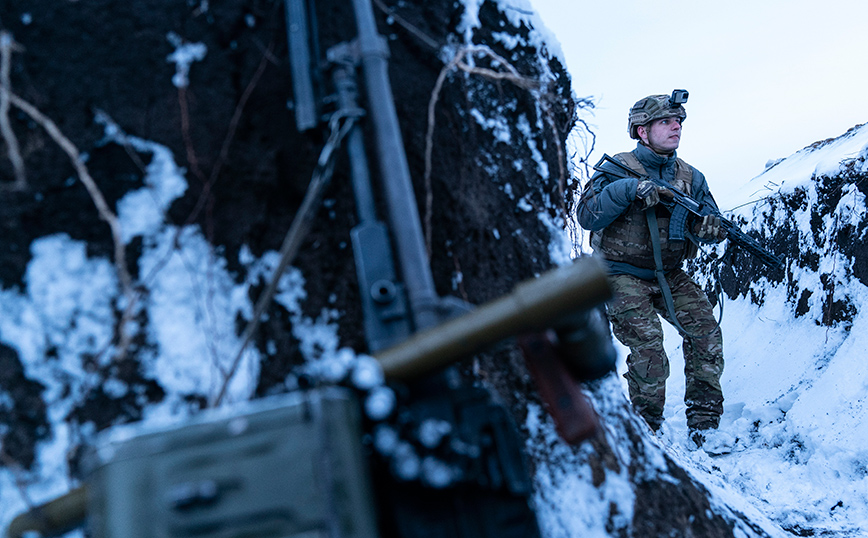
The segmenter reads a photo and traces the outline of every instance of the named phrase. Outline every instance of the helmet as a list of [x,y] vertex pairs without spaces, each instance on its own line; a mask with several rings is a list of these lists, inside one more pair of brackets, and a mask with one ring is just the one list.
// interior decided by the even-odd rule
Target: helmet
[[686,91],[683,98],[676,98],[676,92],[684,90],[676,90],[672,96],[664,95],[652,95],[644,98],[635,103],[630,110],[628,122],[628,131],[632,139],[639,139],[637,128],[639,126],[645,125],[654,120],[670,117],[679,117],[683,122],[686,118],[686,111],[681,102],[686,101]]

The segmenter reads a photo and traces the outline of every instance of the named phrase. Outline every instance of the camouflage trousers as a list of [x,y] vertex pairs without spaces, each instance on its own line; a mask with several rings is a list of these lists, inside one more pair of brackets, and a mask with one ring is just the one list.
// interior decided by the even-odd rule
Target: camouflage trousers
[[[615,337],[631,350],[627,360],[628,372],[624,375],[628,382],[629,395],[634,407],[655,431],[662,425],[667,381],[670,371],[669,361],[663,346],[663,329],[658,315],[672,323],[657,281],[646,281],[630,275],[615,275],[610,278],[615,297],[606,307]],[[712,307],[703,291],[679,268],[666,275],[678,323],[691,335],[685,335],[682,347],[685,365],[686,386],[685,397],[687,423],[690,428],[701,429],[717,427],[723,410],[723,397],[720,381],[724,366],[721,330],[716,325]]]

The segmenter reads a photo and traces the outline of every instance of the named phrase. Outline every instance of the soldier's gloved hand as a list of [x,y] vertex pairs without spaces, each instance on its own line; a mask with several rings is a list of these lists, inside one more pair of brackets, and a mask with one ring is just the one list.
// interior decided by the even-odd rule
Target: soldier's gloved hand
[[656,184],[648,180],[643,180],[638,183],[636,193],[636,203],[639,205],[640,209],[647,209],[656,205],[660,202],[660,196]]
[[696,237],[702,240],[720,242],[727,238],[727,233],[725,229],[721,228],[721,221],[720,217],[713,215],[707,215],[694,225],[694,233]]
[[661,196],[671,200],[673,196],[672,192],[668,189],[657,185],[653,182],[648,180],[642,180],[637,184],[636,201],[640,209],[647,209],[656,205],[661,202]]

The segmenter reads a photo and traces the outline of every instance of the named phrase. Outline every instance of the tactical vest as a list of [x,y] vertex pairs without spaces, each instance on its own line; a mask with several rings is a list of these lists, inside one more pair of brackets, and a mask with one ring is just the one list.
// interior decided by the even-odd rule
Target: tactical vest
[[[626,263],[644,269],[655,270],[655,264],[649,227],[643,210],[634,204],[604,229],[591,233],[591,245],[595,251],[609,261]],[[684,259],[695,255],[696,247],[689,241],[669,241],[670,211],[659,204],[655,209],[664,271],[668,271],[679,267]],[[693,170],[691,166],[681,159],[677,157],[675,177],[672,185],[690,196],[692,190]],[[618,153],[615,158],[630,168],[644,176],[648,175],[646,169],[632,152]]]

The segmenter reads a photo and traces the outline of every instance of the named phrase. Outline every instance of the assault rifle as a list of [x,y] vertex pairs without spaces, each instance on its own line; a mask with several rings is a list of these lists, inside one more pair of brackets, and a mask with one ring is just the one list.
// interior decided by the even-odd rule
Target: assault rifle
[[734,223],[722,215],[716,208],[700,203],[662,179],[645,176],[626,166],[605,153],[600,160],[594,167],[596,171],[620,178],[633,178],[650,181],[661,187],[668,189],[672,194],[671,200],[668,196],[661,196],[661,204],[671,209],[678,205],[686,210],[681,225],[686,227],[686,221],[688,214],[701,218],[710,215],[720,218],[721,226],[727,233],[730,244],[744,249],[768,267],[776,271],[780,271],[784,264],[782,259],[766,250],[759,242],[745,233]]

